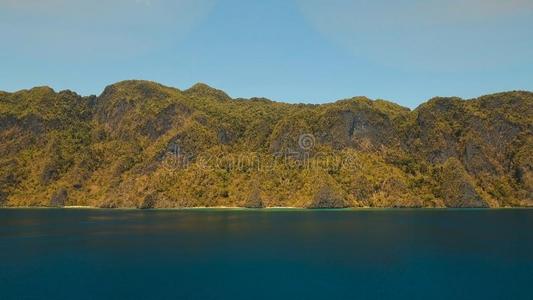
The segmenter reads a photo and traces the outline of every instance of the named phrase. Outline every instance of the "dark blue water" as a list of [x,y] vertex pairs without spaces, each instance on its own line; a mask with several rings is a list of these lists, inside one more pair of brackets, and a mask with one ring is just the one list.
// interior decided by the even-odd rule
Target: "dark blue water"
[[0,299],[336,299],[340,298],[363,299],[533,299],[533,210],[374,210],[352,211],[225,211],[210,210],[178,211],[7,209],[0,210]]

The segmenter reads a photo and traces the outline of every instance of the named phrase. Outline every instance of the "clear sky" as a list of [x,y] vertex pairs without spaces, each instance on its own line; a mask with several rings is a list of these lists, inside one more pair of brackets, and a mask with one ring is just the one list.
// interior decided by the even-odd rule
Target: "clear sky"
[[360,95],[387,99],[412,108],[434,96],[457,96],[468,98],[499,91],[514,90],[533,90],[533,0],[292,0],[11,0],[0,0],[0,90],[12,91],[46,84],[57,90],[70,89],[84,95],[99,94],[107,84],[126,79],[147,79],[184,89],[200,81],[224,90],[233,97],[263,96],[277,101],[319,103]]

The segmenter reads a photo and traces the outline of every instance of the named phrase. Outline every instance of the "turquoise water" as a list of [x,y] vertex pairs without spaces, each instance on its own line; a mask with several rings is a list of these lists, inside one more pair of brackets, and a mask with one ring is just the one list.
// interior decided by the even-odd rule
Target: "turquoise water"
[[334,211],[248,210],[184,210],[154,211],[120,210],[1,209],[0,214],[0,299],[339,299],[533,299],[533,210],[338,210]]

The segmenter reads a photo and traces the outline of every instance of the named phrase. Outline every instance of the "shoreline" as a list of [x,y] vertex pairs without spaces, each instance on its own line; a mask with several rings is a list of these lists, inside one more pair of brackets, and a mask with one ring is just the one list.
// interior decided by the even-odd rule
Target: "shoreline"
[[105,208],[92,206],[68,206],[58,207],[36,206],[9,206],[7,207],[0,207],[0,209],[12,210],[19,209],[42,209],[65,210],[125,210],[148,211],[199,211],[206,210],[235,211],[353,211],[386,210],[469,210],[506,210],[533,209],[533,207],[499,207],[495,208],[457,207],[358,207],[336,208],[316,208],[294,207],[287,206],[257,208],[237,207],[218,206],[210,207],[179,207],[140,209],[141,208],[131,207]]

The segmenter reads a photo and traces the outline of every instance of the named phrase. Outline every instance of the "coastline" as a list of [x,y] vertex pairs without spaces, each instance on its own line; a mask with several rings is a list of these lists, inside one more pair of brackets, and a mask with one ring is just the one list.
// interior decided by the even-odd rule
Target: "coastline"
[[359,207],[337,208],[316,208],[294,207],[270,207],[258,208],[236,207],[219,206],[209,207],[187,207],[165,208],[158,208],[142,209],[134,207],[105,208],[92,206],[68,206],[58,207],[36,206],[11,206],[1,207],[0,205],[0,210],[31,209],[36,209],[67,210],[118,210],[153,211],[205,211],[209,210],[228,211],[364,211],[395,210],[401,211],[404,210],[434,210],[436,211],[451,210],[526,210],[533,209],[533,207],[497,207],[493,208],[471,207]]

